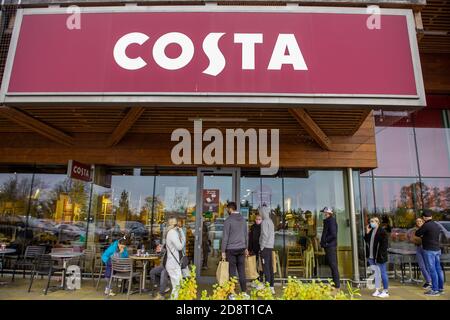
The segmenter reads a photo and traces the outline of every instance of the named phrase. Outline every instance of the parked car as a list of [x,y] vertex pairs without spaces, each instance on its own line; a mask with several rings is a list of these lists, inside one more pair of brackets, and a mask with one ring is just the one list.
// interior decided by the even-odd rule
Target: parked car
[[67,223],[63,223],[56,225],[58,236],[59,241],[72,241],[79,240],[80,237],[86,235],[86,231],[77,226],[73,224]]

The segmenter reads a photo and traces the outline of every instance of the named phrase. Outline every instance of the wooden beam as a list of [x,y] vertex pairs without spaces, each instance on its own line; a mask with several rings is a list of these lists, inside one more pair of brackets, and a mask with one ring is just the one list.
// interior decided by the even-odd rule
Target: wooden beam
[[417,41],[420,42],[424,35],[424,28],[422,20],[421,12],[419,11],[414,11],[414,16],[416,28]]
[[113,146],[120,142],[120,141],[139,118],[141,116],[145,109],[144,107],[132,107],[121,121],[109,138],[108,137],[107,146],[109,147]]
[[362,114],[359,122],[357,123],[352,131],[351,135],[353,135],[361,128],[362,124],[366,121],[367,117],[372,117],[372,110],[370,109],[366,109]]
[[308,133],[323,149],[327,150],[331,150],[331,142],[328,137],[303,108],[290,108],[289,111],[294,117]]
[[30,115],[18,109],[10,107],[4,106],[0,106],[0,115],[16,123],[21,126],[23,126],[55,142],[65,145],[70,146],[74,145],[74,139],[67,134],[41,121],[36,119]]

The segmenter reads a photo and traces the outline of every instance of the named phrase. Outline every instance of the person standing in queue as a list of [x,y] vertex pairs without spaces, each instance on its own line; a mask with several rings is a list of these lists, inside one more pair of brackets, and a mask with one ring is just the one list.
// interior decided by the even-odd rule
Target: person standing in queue
[[227,208],[229,215],[224,223],[222,245],[221,249],[222,253],[222,258],[227,260],[229,264],[229,273],[230,277],[238,275],[241,290],[244,294],[247,297],[246,291],[245,257],[248,256],[248,238],[247,225],[246,221],[237,210],[236,202],[229,202]]
[[332,208],[326,207],[319,212],[324,213],[325,218],[323,221],[323,230],[320,244],[323,249],[324,247],[327,262],[331,270],[333,282],[336,289],[340,289],[340,280],[338,267],[337,254],[337,240],[338,226]]
[[[256,257],[256,264],[258,265],[260,257],[260,244],[259,244],[261,232],[261,227],[262,219],[261,214],[257,213],[255,218],[255,222],[250,228],[248,246],[248,250],[250,255],[255,255]],[[260,276],[258,280],[262,281],[262,274],[259,270],[258,272]]]
[[178,297],[178,286],[183,278],[181,263],[181,256],[180,252],[184,250],[186,243],[186,239],[182,229],[178,226],[178,222],[176,218],[170,218],[168,221],[168,226],[165,239],[166,239],[166,251],[165,260],[163,264],[170,278],[172,286],[172,298],[175,299]]
[[432,211],[426,208],[423,212],[423,217],[424,223],[415,233],[416,236],[421,237],[423,250],[424,250],[425,260],[427,266],[431,277],[431,282],[432,288],[424,294],[428,296],[438,296],[444,293],[444,278],[440,260],[441,256],[441,252],[439,239],[442,231],[438,224],[434,221],[432,221]]
[[429,290],[432,288],[431,283],[431,277],[426,263],[426,259],[424,250],[422,246],[422,238],[415,236],[415,231],[416,231],[424,224],[424,220],[420,217],[419,216],[416,220],[416,226],[414,229],[414,234],[412,234],[411,241],[415,244],[416,248],[416,260],[419,267],[421,271],[425,281],[423,287],[425,290]]
[[[375,297],[384,298],[389,297],[388,287],[389,287],[387,271],[388,251],[388,235],[385,229],[380,224],[380,220],[376,217],[370,218],[370,223],[366,227],[366,233],[364,237],[366,244],[366,257],[368,258],[368,262],[373,268],[375,272],[375,283],[376,291],[371,295]],[[382,280],[383,288],[384,290],[380,291],[381,287],[380,279]]]
[[264,273],[265,281],[269,282],[271,290],[273,294],[275,293],[274,286],[274,281],[273,254],[274,243],[275,239],[274,226],[273,222],[270,217],[270,210],[264,202],[260,210],[260,214],[262,218],[261,229],[260,244],[260,248],[261,252],[260,254]]

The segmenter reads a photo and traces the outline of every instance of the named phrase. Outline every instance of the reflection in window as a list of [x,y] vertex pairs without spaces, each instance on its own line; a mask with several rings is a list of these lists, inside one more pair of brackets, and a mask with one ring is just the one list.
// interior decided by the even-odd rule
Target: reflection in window
[[442,178],[427,178],[422,180],[422,193],[424,205],[424,208],[433,210],[433,218],[436,220],[450,220],[450,179]]
[[419,112],[415,118],[415,130],[421,175],[431,177],[450,177],[450,129],[443,127],[442,110],[434,110],[432,109]]
[[410,248],[414,249],[414,245],[410,243],[407,236],[408,230],[414,227],[417,209],[421,208],[420,185],[414,178],[374,178],[375,189],[376,209],[377,215],[381,217],[381,224],[390,235],[390,247]]
[[414,138],[414,131],[412,127],[376,127],[376,144],[378,168],[373,170],[373,174],[376,176],[418,176],[417,165],[417,161]]

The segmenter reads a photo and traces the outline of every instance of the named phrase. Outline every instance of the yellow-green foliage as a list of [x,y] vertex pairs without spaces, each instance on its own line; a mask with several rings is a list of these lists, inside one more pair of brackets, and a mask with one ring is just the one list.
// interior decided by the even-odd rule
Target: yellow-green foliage
[[213,285],[213,291],[211,295],[208,295],[207,291],[203,289],[201,299],[204,300],[227,300],[230,294],[235,294],[235,290],[237,282],[238,282],[236,277],[232,277],[221,285],[217,284]]
[[197,298],[197,289],[196,274],[195,270],[196,270],[195,266],[192,266],[190,272],[189,276],[181,280],[181,281],[178,287],[179,288],[177,300],[196,300]]
[[274,300],[275,298],[270,288],[270,284],[268,282],[264,283],[262,283],[258,280],[254,280],[253,283],[255,287],[251,290],[250,297],[253,300]]
[[282,298],[284,300],[354,300],[356,296],[360,296],[358,290],[352,288],[348,282],[347,287],[348,293],[346,293],[341,290],[336,291],[331,284],[313,281],[310,283],[303,283],[294,277],[295,278],[289,277],[288,279],[288,283],[284,290]]

